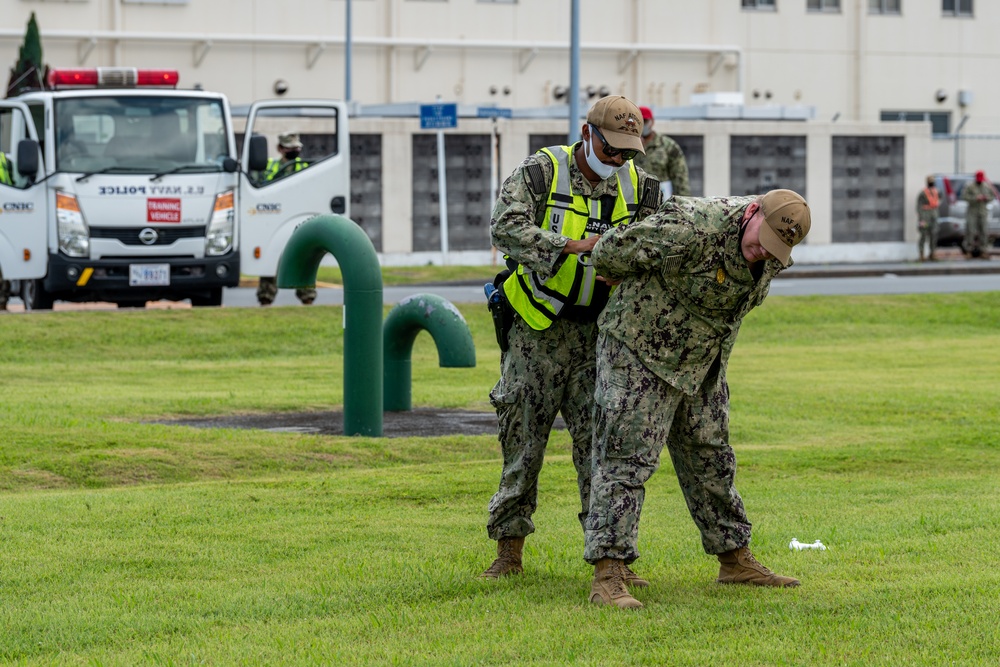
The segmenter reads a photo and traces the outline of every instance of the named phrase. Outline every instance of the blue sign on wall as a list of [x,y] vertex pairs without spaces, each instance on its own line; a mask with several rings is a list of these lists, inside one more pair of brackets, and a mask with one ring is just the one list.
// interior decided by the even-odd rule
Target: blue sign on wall
[[512,108],[484,107],[477,107],[477,117],[482,118],[512,118]]
[[452,103],[448,104],[433,104],[420,106],[420,115],[421,129],[448,129],[457,127],[457,104]]

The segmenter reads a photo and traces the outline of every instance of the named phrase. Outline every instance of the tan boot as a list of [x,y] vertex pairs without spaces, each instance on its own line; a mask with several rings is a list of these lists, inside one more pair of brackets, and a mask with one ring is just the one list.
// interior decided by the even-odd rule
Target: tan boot
[[717,582],[725,584],[733,583],[777,587],[795,587],[800,585],[800,581],[791,577],[777,575],[757,561],[747,546],[717,555],[721,565]]
[[611,605],[621,608],[638,609],[644,607],[641,603],[630,595],[625,584],[625,571],[626,567],[624,561],[606,558],[598,561],[595,565],[595,573],[589,601],[599,605]]
[[644,588],[649,586],[649,582],[635,573],[628,565],[624,565],[624,577],[626,585],[638,588]]
[[522,551],[525,540],[524,536],[519,538],[501,538],[497,543],[497,557],[488,569],[479,576],[480,579],[497,579],[504,576],[522,573]]

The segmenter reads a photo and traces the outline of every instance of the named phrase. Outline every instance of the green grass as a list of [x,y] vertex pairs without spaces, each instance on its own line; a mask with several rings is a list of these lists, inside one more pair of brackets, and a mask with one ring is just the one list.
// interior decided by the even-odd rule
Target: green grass
[[[1000,509],[1000,294],[771,298],[746,320],[729,369],[732,439],[740,464],[737,482],[754,524],[754,551],[768,566],[803,580],[798,590],[768,590],[716,586],[714,560],[704,554],[667,459],[648,485],[637,570],[653,582],[636,614],[587,605],[591,572],[583,560],[567,434],[554,433],[542,476],[535,534],[526,543],[525,577],[488,584],[474,578],[492,559],[483,524],[500,473],[494,436],[395,439],[338,437],[156,425],[153,420],[182,416],[331,409],[343,404],[341,311],[338,307],[51,313],[1,317],[0,373],[0,662],[25,665],[350,664],[383,665],[667,665],[996,665],[1000,580],[996,550]],[[498,357],[485,307],[461,307],[477,344],[476,369],[439,369],[429,336],[419,336],[414,352],[413,404],[489,410],[487,394],[496,378]],[[824,540],[828,551],[789,551],[790,538]]]
[[[382,267],[383,285],[390,286],[456,282],[473,280],[485,282],[492,279],[503,266],[446,266],[426,265],[424,266],[392,267]],[[343,284],[343,279],[339,267],[329,267],[323,266],[318,270],[317,281],[335,284]],[[502,265],[502,256],[498,260]]]

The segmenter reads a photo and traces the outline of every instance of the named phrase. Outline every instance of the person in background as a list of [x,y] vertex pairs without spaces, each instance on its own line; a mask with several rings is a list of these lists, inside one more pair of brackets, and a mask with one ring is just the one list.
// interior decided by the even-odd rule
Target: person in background
[[[13,167],[10,161],[4,152],[0,151],[0,184],[9,186],[13,186]],[[0,267],[0,311],[6,311],[8,307],[8,303],[10,295],[11,287],[10,281],[4,280],[2,273],[2,267]]]
[[[309,163],[303,160],[300,156],[303,146],[298,133],[279,134],[277,149],[281,157],[277,159],[270,158],[262,175],[265,184],[287,177],[308,167]],[[276,297],[278,290],[275,276],[261,276],[256,294],[259,304],[263,306],[271,305]],[[298,299],[305,305],[313,304],[317,295],[315,288],[297,288],[295,292]]]
[[[496,544],[497,557],[480,578],[493,579],[522,573],[522,551],[526,536],[535,531],[532,518],[537,506],[538,479],[553,422],[561,412],[570,434],[581,508],[578,518],[582,523],[589,508],[596,321],[608,298],[610,287],[600,280],[586,258],[602,233],[647,217],[661,202],[659,183],[634,165],[632,158],[642,151],[640,111],[631,101],[618,95],[599,99],[588,112],[580,141],[571,146],[551,146],[528,157],[504,182],[491,216],[491,242],[507,257],[509,270],[496,276],[512,322],[501,345],[501,377],[489,395],[497,414],[503,463],[499,487],[488,506],[487,534]],[[629,584],[641,586],[647,583],[630,572]]]
[[704,552],[717,556],[721,564],[717,582],[777,587],[799,586],[799,580],[776,574],[757,562],[750,551],[751,525],[735,486],[736,458],[729,441],[729,389],[726,378],[728,362],[744,317],[764,300],[774,277],[791,264],[790,251],[811,229],[811,214],[805,199],[790,190],[774,190],[762,196],[714,198],[671,198],[646,220],[608,231],[594,247],[591,258],[596,270],[617,286],[599,320],[590,506],[585,523],[585,560],[595,566],[589,602],[626,608],[642,608],[626,587],[627,567],[638,558],[638,530],[646,483],[659,467],[661,451],[667,448],[691,517],[700,531]]
[[[924,262],[925,259],[935,260],[935,252],[937,240],[937,229],[939,213],[940,196],[935,184],[934,176],[927,176],[926,186],[917,197],[918,229],[919,236],[918,243],[919,260]],[[925,245],[928,250],[925,255]]]
[[645,153],[637,155],[635,159],[636,164],[648,173],[658,178],[665,198],[672,196],[691,196],[688,167],[682,150],[675,140],[666,135],[654,132],[654,118],[651,108],[644,106],[640,108],[644,122],[642,134]]
[[988,260],[990,257],[988,248],[990,244],[987,225],[988,205],[996,196],[993,186],[986,178],[984,172],[980,170],[975,173],[975,182],[967,184],[962,191],[962,199],[968,203],[966,215],[966,225],[964,245],[965,252],[972,258],[980,258]]

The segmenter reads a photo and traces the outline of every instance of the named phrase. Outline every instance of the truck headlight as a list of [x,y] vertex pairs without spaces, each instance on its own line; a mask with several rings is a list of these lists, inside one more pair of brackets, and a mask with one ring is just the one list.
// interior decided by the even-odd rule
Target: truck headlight
[[205,250],[206,256],[216,256],[225,254],[230,251],[233,245],[235,213],[234,208],[234,192],[230,190],[216,196],[213,212],[206,231],[206,243]]
[[85,258],[89,256],[89,231],[77,199],[74,195],[56,192],[57,227],[58,245],[60,252],[71,257]]

